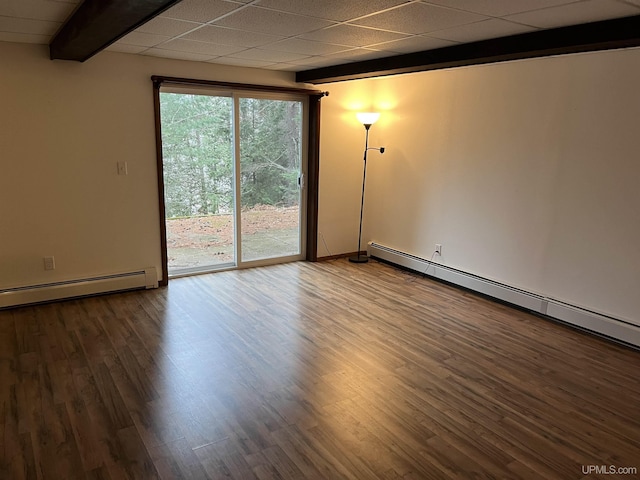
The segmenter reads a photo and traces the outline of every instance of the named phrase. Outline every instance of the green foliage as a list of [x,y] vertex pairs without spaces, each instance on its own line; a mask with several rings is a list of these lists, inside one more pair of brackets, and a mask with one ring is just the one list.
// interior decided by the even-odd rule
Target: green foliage
[[223,97],[161,93],[161,117],[166,213],[167,217],[187,216],[230,212],[233,207],[233,184],[232,125],[231,121],[232,101],[231,97]]
[[[233,122],[233,101],[230,97],[160,93],[166,214],[167,218],[233,212],[234,185]],[[246,98],[240,98],[239,122],[240,126],[240,169],[241,203],[243,208],[250,208],[256,205],[274,205],[289,206],[297,204],[299,195],[297,180],[300,169],[302,141],[302,111],[300,102]]]
[[249,207],[260,204],[289,206],[297,203],[298,199],[297,177],[300,170],[301,146],[301,106],[300,102],[243,98],[240,100],[241,162],[241,190],[243,207]]

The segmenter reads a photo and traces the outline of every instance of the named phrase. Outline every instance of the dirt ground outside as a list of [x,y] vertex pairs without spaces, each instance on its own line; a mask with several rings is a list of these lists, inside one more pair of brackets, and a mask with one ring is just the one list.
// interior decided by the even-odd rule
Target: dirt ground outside
[[[167,245],[170,271],[175,271],[180,269],[219,265],[234,262],[234,222],[232,214],[214,215],[167,219]],[[261,205],[241,212],[242,230],[242,249],[243,261],[280,256],[299,254],[299,206],[287,207],[277,207]]]

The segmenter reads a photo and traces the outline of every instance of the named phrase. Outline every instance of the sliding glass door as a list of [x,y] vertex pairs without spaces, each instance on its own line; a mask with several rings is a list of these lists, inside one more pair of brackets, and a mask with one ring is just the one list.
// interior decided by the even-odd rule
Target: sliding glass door
[[306,97],[239,94],[235,92],[222,92],[179,89],[173,88],[160,91],[160,102],[168,261],[169,275],[177,275],[300,259],[304,257],[304,189],[305,145],[304,126]]
[[241,246],[242,262],[278,257],[301,255],[301,220],[302,144],[302,102],[298,100],[280,100],[239,97],[240,188]]
[[235,260],[234,243],[235,233],[234,210],[235,206],[233,121],[233,98],[229,96],[162,92],[161,97],[162,142],[168,260],[170,274],[234,264]]

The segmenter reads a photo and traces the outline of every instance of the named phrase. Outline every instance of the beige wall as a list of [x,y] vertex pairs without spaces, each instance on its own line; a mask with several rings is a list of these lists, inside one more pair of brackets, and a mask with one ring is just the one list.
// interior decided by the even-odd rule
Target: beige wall
[[[83,64],[48,60],[48,47],[5,43],[0,42],[0,165],[0,288],[35,284],[136,270],[153,265],[160,271],[160,246],[153,105],[151,74],[226,81],[254,83],[258,75],[262,84],[292,85],[293,73],[273,72],[104,52]],[[43,256],[55,255],[56,271],[43,271]],[[128,176],[117,176],[117,161],[128,161]]]
[[[374,81],[360,81],[353,83],[343,83],[326,86],[331,95],[322,99],[321,116],[320,166],[319,187],[319,225],[318,256],[323,257],[357,251],[363,167],[363,154],[365,138],[365,130],[357,120],[354,112],[372,110],[374,106],[372,89]],[[372,145],[377,141],[379,130],[371,130],[370,141]],[[363,250],[367,247],[363,239]]]
[[[364,133],[353,112],[375,108],[384,113],[371,132],[371,145],[388,147],[386,154],[370,153],[363,241],[373,240],[429,259],[435,243],[443,243],[444,254],[439,260],[449,266],[637,323],[640,310],[640,224],[637,212],[640,202],[637,122],[640,117],[640,50],[627,50],[522,61],[326,85],[331,94],[322,100],[319,241],[319,256],[355,251],[357,241]],[[0,43],[0,87],[3,91],[0,118],[0,288],[42,283],[160,266],[160,255],[151,74],[241,82],[292,86],[292,74],[126,55],[106,52],[83,64],[48,60],[46,47]],[[44,272],[42,256],[55,255],[57,270]],[[117,176],[116,161],[128,161],[129,176]]]
[[367,178],[364,238],[429,259],[437,242],[443,244],[443,256],[436,259],[449,266],[635,323],[640,325],[640,187],[640,137],[638,126],[640,115],[640,50],[636,49],[538,59],[325,85],[332,94],[323,101],[320,226],[334,254],[356,250],[363,130],[354,121],[350,101],[366,95],[383,115],[371,131],[374,144],[388,147],[383,157],[371,153]]

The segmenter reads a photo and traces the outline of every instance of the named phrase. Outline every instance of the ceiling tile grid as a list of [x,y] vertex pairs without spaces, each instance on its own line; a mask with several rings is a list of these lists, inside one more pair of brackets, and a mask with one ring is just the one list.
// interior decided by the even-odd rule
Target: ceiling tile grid
[[211,25],[206,25],[181,37],[183,39],[203,41],[211,43],[241,46],[247,48],[255,47],[274,43],[285,38],[281,36],[260,33],[233,29]]
[[353,21],[356,24],[407,34],[423,34],[459,25],[472,23],[488,19],[481,15],[460,10],[437,6],[421,2],[415,2],[392,9],[378,13]]
[[387,31],[363,27],[355,25],[342,24],[331,27],[300,35],[299,38],[311,40],[326,43],[356,47],[361,47],[374,44],[396,40],[405,39],[406,35]]
[[464,43],[517,34],[538,30],[538,28],[531,26],[507,21],[497,18],[490,19],[436,31],[429,33],[430,36],[454,42]]
[[[640,0],[183,0],[107,48],[111,51],[251,67],[291,70],[309,69],[426,50],[539,30],[640,14]],[[81,0],[0,0],[0,41],[47,44],[81,2]]]
[[436,38],[431,36],[424,36],[416,35],[399,40],[373,45],[372,47],[381,49],[391,53],[410,53],[420,51],[430,50],[459,44],[459,42]]
[[2,0],[0,3],[0,17],[19,19],[42,20],[51,21],[62,24],[66,18],[76,9],[76,4],[51,0]]
[[548,9],[536,10],[508,16],[504,19],[511,21],[542,28],[552,28],[570,24],[584,23],[627,16],[636,15],[640,13],[638,7],[631,4],[615,0],[583,0],[585,1],[570,3]]
[[575,0],[427,0],[431,4],[494,17],[498,17],[535,10],[540,10],[561,5],[578,2]]
[[161,17],[180,20],[184,20],[196,22],[203,24],[218,19],[239,8],[240,4],[222,1],[218,0],[214,1],[206,0],[183,0],[163,13]]
[[266,34],[275,34],[286,37],[293,36],[320,29],[332,25],[334,22],[314,17],[288,13],[267,9],[257,6],[247,6],[249,7],[239,9],[232,14],[214,21],[212,24],[241,30]]

